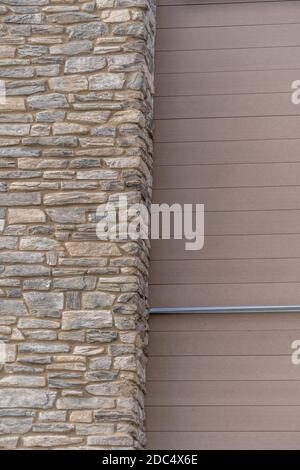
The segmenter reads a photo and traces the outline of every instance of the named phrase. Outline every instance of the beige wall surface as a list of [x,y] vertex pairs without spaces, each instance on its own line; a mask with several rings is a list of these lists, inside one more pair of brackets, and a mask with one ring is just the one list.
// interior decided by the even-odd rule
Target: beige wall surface
[[[182,307],[273,304],[300,304],[300,190],[298,174],[300,170],[299,108],[291,103],[291,83],[299,77],[300,31],[300,2],[209,1],[159,0],[156,63],[154,202],[205,203],[205,245],[203,251],[186,251],[183,240],[152,241],[151,288],[151,307]],[[297,449],[300,445],[300,368],[291,362],[292,342],[300,338],[300,315],[292,314],[171,314],[152,315],[148,366],[147,425],[149,449]]]
[[291,362],[291,343],[300,338],[300,314],[280,314],[265,314],[153,315],[150,324],[151,329],[149,354],[146,409],[147,421],[148,449],[298,449],[300,445],[300,367]]
[[201,251],[185,251],[185,241],[175,240],[152,241],[152,251],[150,299],[152,307],[300,304],[300,142],[299,138],[300,107],[291,102],[291,83],[299,78],[300,42],[300,2],[288,1],[271,2],[249,1],[245,2],[162,0],[158,2],[158,29],[156,47],[156,65],[154,191],[153,202],[205,204],[205,244]]

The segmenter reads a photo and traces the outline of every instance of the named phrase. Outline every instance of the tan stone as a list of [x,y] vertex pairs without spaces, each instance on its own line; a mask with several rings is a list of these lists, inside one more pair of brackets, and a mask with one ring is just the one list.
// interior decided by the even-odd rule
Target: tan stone
[[62,122],[60,123],[55,123],[53,126],[53,134],[56,135],[79,134],[85,134],[89,132],[89,127],[74,123],[66,123]]
[[4,112],[13,111],[24,111],[26,110],[25,103],[23,98],[15,98],[7,97],[4,104],[0,100],[0,111]]
[[13,58],[15,54],[15,48],[10,46],[4,45],[5,46],[0,46],[0,58]]
[[9,209],[8,212],[8,224],[30,223],[42,223],[46,221],[46,217],[43,211],[39,209],[29,209],[26,208],[22,209]]
[[49,82],[50,89],[60,92],[67,92],[87,90],[88,88],[88,82],[86,78],[82,76],[78,76],[74,75],[76,76],[57,77],[50,79]]
[[102,19],[106,22],[115,23],[122,22],[126,22],[130,20],[130,15],[129,10],[125,9],[121,10],[114,10],[110,11],[108,10],[102,13]]
[[75,411],[71,412],[70,419],[71,422],[86,423],[90,423],[93,421],[92,412],[93,411],[87,410],[78,410],[80,411]]
[[120,255],[120,251],[117,245],[113,243],[107,242],[103,242],[99,241],[93,242],[84,241],[82,242],[67,242],[66,247],[69,252],[71,256],[100,256],[98,257],[107,256],[116,256]]
[[46,125],[38,124],[36,124],[32,126],[31,131],[31,136],[46,136],[50,135],[50,126]]

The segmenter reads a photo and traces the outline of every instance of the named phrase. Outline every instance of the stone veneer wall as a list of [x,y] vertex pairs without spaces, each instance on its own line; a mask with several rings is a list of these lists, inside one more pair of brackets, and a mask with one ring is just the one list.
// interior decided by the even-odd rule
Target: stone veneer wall
[[155,22],[155,6],[152,0],[1,0],[0,5],[0,79],[5,81],[8,101],[0,106],[0,218],[4,219],[4,227],[0,237],[0,340],[7,342],[7,362],[0,366],[0,448],[99,448],[142,448],[145,442],[144,421],[145,347],[147,340],[148,243],[127,241],[119,242],[98,241],[95,230],[95,210],[99,204],[113,200],[121,193],[127,193],[132,201],[150,201],[151,191],[153,49]]

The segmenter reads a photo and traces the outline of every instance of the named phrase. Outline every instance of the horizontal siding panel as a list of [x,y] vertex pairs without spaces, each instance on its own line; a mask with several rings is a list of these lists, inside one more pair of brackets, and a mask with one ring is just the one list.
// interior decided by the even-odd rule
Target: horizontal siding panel
[[275,331],[274,335],[277,335],[276,330],[300,330],[300,317],[299,313],[262,313],[240,314],[229,313],[225,314],[167,314],[151,315],[150,320],[150,332],[157,332],[212,331],[257,331],[270,330]]
[[298,23],[300,18],[300,6],[298,2],[290,1],[284,1],[280,2],[268,3],[263,2],[228,4],[210,5],[203,5],[163,6],[159,7],[158,24],[158,28],[197,27],[220,26],[271,24]]
[[[278,210],[262,211],[254,211],[216,212],[210,212],[206,211],[205,216],[205,235],[206,239],[205,248],[207,247],[207,240],[212,240],[208,237],[214,236],[233,235],[267,235],[274,236],[274,240],[277,239],[277,235],[286,235],[299,234],[300,226],[300,211],[294,210],[282,211]],[[160,246],[165,247],[169,240],[152,240],[152,253],[158,252]],[[171,237],[173,234],[173,220],[171,220]],[[169,243],[180,243],[180,241],[172,241]],[[195,207],[193,207],[193,214],[195,214]],[[197,256],[198,252],[193,254]],[[183,240],[181,243],[185,243]]]
[[294,139],[299,137],[300,120],[300,116],[260,117],[238,117],[226,118],[204,119],[190,119],[160,120],[156,121],[156,125],[155,136],[156,142],[178,142],[201,141],[223,141],[234,140],[238,141],[249,140],[272,139]]
[[190,283],[167,285],[152,284],[156,281],[151,275],[150,280],[150,305],[153,307],[190,307],[213,306],[230,306],[253,305],[300,305],[300,283],[295,282],[282,284],[278,283],[269,284],[257,283],[248,284],[240,282],[236,284],[200,284]]
[[254,4],[258,2],[276,2],[279,0],[157,0],[158,11],[159,13],[159,7],[168,5],[172,6],[177,5],[183,5],[181,6],[190,5],[217,4],[238,3],[250,3]]
[[[155,142],[155,158],[154,163],[156,166],[169,165],[178,165],[183,166],[188,165],[211,164],[250,163],[262,163],[299,162],[300,148],[300,139],[283,140],[234,141],[212,142],[187,142],[181,143],[177,142],[161,143]],[[195,140],[199,137],[195,134]],[[154,185],[156,184],[156,180],[154,180]]]
[[230,407],[225,407],[219,406],[217,407],[152,407],[151,411],[148,415],[147,427],[148,431],[183,431],[187,432],[204,431],[208,432],[217,431],[221,432],[232,431],[300,431],[300,407],[286,406],[265,406],[257,407],[253,406],[245,407],[238,406]]
[[278,187],[275,189],[271,187],[257,187],[255,188],[228,188],[206,189],[189,189],[188,191],[183,189],[155,190],[153,198],[153,203],[165,203],[172,204],[177,201],[183,204],[205,204],[205,211],[235,211],[258,210],[281,210],[300,209],[300,187]]
[[196,28],[183,28],[159,29],[157,34],[156,43],[156,51],[192,50],[238,48],[280,47],[293,46],[300,46],[300,32],[298,24],[289,24],[287,25],[281,24],[279,25],[266,25],[238,26],[230,28],[226,27]]
[[268,48],[224,50],[188,51],[169,51],[156,53],[156,69],[157,73],[197,72],[215,72],[251,70],[261,70],[297,68],[300,60],[300,47],[286,47],[284,48]]
[[186,240],[152,240],[151,247],[152,245],[151,256],[152,261],[167,260],[215,260],[259,258],[265,259],[288,258],[300,258],[300,238],[299,234],[289,235],[268,235],[240,235],[233,236],[229,235],[219,236],[206,236],[203,250],[193,251],[186,250]]
[[300,446],[300,432],[232,432],[175,432],[148,432],[147,435],[148,442],[147,449],[162,450],[179,450],[183,449],[188,450],[245,450],[298,450]]
[[[300,189],[299,150],[300,108],[291,104],[291,82],[299,78],[300,48],[300,1],[259,2],[217,0],[193,2],[189,5],[181,0],[159,0],[156,64],[154,203],[205,204],[205,247],[199,252],[185,251],[185,240],[153,241],[152,248],[150,303],[153,307],[177,307],[300,304]],[[229,314],[152,315],[150,323],[147,412],[148,449],[231,449],[300,448],[300,368],[291,362],[292,342],[300,338],[300,315],[296,313]]]
[[152,261],[151,268],[151,274],[152,284],[186,284],[229,283],[283,283],[281,290],[285,289],[284,283],[300,282],[300,259],[249,259],[245,260],[236,259],[232,260],[174,260]]
[[[155,100],[155,115],[156,119],[184,119],[235,117],[262,116],[275,116],[300,115],[300,106],[296,105],[291,102],[291,94],[289,93],[233,95],[199,96],[165,97],[160,97]],[[287,84],[287,92],[289,89],[289,84]]]
[[[207,243],[212,240],[209,236],[238,235],[265,235],[300,234],[300,211],[294,210],[283,211],[277,210],[265,211],[253,211],[243,212],[239,211],[233,212],[205,212],[205,249],[207,249]],[[151,254],[153,259],[157,259],[158,250],[168,253],[167,243],[181,243],[179,241],[152,240],[151,246],[152,246]],[[202,256],[202,253],[194,253],[193,257],[198,255]],[[281,249],[290,249],[282,246]],[[171,233],[172,231],[172,221],[171,223]],[[192,211],[195,212],[195,206]],[[273,239],[281,239],[275,237]],[[180,250],[180,247],[175,248]],[[182,244],[186,242],[182,241]]]
[[[258,380],[270,381],[277,380],[295,380],[299,381],[300,375],[300,366],[296,366],[291,363],[291,357],[287,356],[248,356],[189,356],[187,357],[150,357],[148,367],[147,378],[151,381],[173,381],[200,380],[204,381],[211,380],[237,380],[241,381]],[[295,334],[295,339],[300,338],[299,335]]]
[[216,356],[230,355],[235,356],[286,355],[291,356],[291,345],[295,338],[300,337],[300,331],[291,330],[287,330],[282,332],[266,331],[255,331],[215,332],[211,331],[199,332],[152,332],[149,353],[150,356]]
[[245,93],[285,93],[289,92],[292,83],[299,74],[298,69],[292,70],[253,71],[220,72],[204,73],[184,73],[162,74],[156,74],[156,97],[165,96],[192,95],[219,95]]
[[282,406],[286,405],[295,406],[300,406],[300,381],[203,381],[167,381],[155,382],[148,381],[147,388],[146,404],[148,407],[153,406],[164,406],[168,407],[173,406],[236,406],[249,405],[264,406],[268,405],[277,406]]
[[293,163],[278,163],[256,164],[237,164],[215,165],[207,165],[163,166],[154,169],[155,189],[183,189],[198,188],[253,187],[295,186],[299,185],[300,177],[300,161]]

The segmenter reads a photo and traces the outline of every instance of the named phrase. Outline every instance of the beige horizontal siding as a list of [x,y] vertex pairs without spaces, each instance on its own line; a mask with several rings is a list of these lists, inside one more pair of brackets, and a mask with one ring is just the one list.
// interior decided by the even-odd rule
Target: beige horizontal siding
[[[297,313],[272,314],[266,313],[250,313],[241,314],[227,313],[226,315],[222,314],[203,314],[199,315],[193,314],[175,314],[151,315],[150,328],[151,332],[210,331],[261,331],[266,330],[270,331],[279,330],[300,330],[300,315]],[[150,341],[150,349],[152,345]]]
[[273,139],[293,139],[298,138],[300,125],[300,115],[296,116],[281,116],[267,117],[263,116],[251,117],[237,117],[206,119],[187,119],[179,118],[168,120],[159,120],[156,129],[156,142],[174,142],[235,140],[239,141],[248,140]]
[[228,29],[228,26],[224,27],[196,28],[171,28],[158,30],[156,46],[157,51],[212,49],[240,48],[267,47],[275,47],[300,46],[299,35],[299,24],[278,24],[276,25],[266,25],[236,26]]
[[205,204],[205,243],[202,252],[186,252],[184,241],[153,241],[152,257],[150,303],[154,307],[185,306],[227,305],[300,303],[300,296],[297,292],[300,281],[299,245],[300,177],[300,107],[291,103],[291,82],[299,78],[300,48],[300,3],[291,1],[263,2],[178,2],[183,5],[160,5],[158,9],[159,30],[157,40],[156,73],[154,182],[153,203]]
[[300,423],[300,366],[293,365],[291,359],[291,345],[294,340],[300,338],[300,315],[295,313],[285,314],[247,314],[177,315],[169,314],[152,316],[150,324],[151,333],[150,338],[146,405],[148,440],[148,449],[261,449],[282,449],[296,447],[299,439]]
[[232,305],[236,306],[247,305],[299,305],[299,296],[300,282],[284,283],[230,283],[197,284],[188,283],[174,284],[151,284],[151,302],[153,306],[160,307],[184,307],[207,306],[224,306]]
[[[152,261],[152,274],[155,284],[186,284],[235,283],[285,283],[300,282],[300,258],[293,258],[291,259],[249,259],[245,260],[241,259],[211,260],[168,260]],[[283,284],[282,289],[285,289]]]
[[[224,95],[229,94],[233,95],[255,93],[283,93],[288,94],[288,87],[295,79],[299,75],[298,70],[295,68],[287,70],[266,70],[223,72],[189,72],[183,73],[177,72],[156,74],[156,97],[169,96],[174,97],[184,95],[198,96],[213,95]],[[159,104],[159,100],[156,98],[155,105],[155,110],[157,114]],[[286,103],[290,102],[290,96],[287,96]],[[233,104],[236,98],[232,97]]]
[[276,259],[279,252],[281,257],[286,258],[300,258],[300,238],[299,234],[285,235],[265,235],[240,235],[206,236],[205,243],[205,249],[198,251],[187,251],[185,248],[185,240],[152,240],[152,261],[196,260],[249,259],[268,259],[266,258]]
[[[205,230],[206,236],[205,245],[205,249],[193,254],[196,258],[206,256],[206,249],[211,246],[212,240],[211,236],[236,235],[266,235],[271,236],[273,240],[287,240],[284,238],[275,237],[276,234],[281,235],[285,234],[290,235],[300,233],[300,210],[260,210],[251,210],[249,211],[219,212],[212,212],[206,211],[205,218]],[[152,240],[152,259],[158,259],[158,256],[164,256],[171,248],[169,244],[177,243],[183,245],[185,241],[159,240]],[[298,244],[298,236],[289,238]],[[291,248],[286,246],[280,246],[284,250],[288,250]],[[178,255],[181,256],[180,248],[177,244]],[[253,239],[249,236],[249,245]],[[189,256],[194,256],[190,253],[185,253]],[[263,241],[265,238],[256,239]],[[277,223],[280,219],[280,224]],[[171,222],[171,229],[173,225]]]
[[177,406],[168,408],[166,407],[152,407],[151,412],[148,417],[148,431],[172,431],[195,432],[199,431],[212,432],[229,432],[236,431],[240,432],[251,431],[259,432],[266,431],[300,431],[300,406],[234,406],[230,407],[226,406],[214,406],[194,407]]
[[242,163],[268,163],[299,162],[300,146],[300,139],[296,138],[287,140],[281,139],[272,140],[240,141],[202,142],[196,141],[197,135],[194,142],[181,142],[155,143],[155,169],[164,165],[170,166],[174,165],[178,166],[208,164],[216,165],[219,164]]
[[180,6],[162,6],[159,8],[158,21],[158,28],[165,28],[201,27],[218,26],[259,25],[284,24],[296,23],[300,13],[300,4],[296,1],[285,1],[279,2],[253,2],[221,4],[214,5],[207,2],[203,5],[199,4],[195,0],[194,5],[184,4]]
[[147,388],[148,393],[147,402],[147,407],[173,407],[190,406],[194,407],[215,406],[287,406],[300,406],[300,381],[265,381],[217,381],[217,385],[215,381],[148,381]]
[[209,331],[199,332],[189,331],[167,332],[152,332],[150,347],[150,355],[156,357],[169,356],[239,356],[284,355],[291,356],[291,345],[298,333],[300,339],[300,330],[293,330],[277,331],[275,335],[273,331]]
[[167,166],[157,167],[154,174],[157,189],[181,189],[206,188],[255,187],[259,186],[263,187],[286,186],[299,186],[300,174],[300,162],[295,162],[291,163],[252,164],[203,165]]
[[[203,203],[206,207],[206,211],[225,211],[266,210],[296,210],[300,209],[300,187],[292,186],[288,187],[282,186],[280,187],[255,187],[225,188],[195,189],[158,189],[154,192],[153,199],[153,203],[165,202],[169,204],[176,202],[183,204],[198,204]],[[281,224],[280,219],[277,224]]]
[[275,2],[279,0],[157,0],[157,6],[160,7],[160,6],[173,5],[173,6],[180,5],[184,6],[187,5],[202,5],[207,4],[205,5],[217,4],[238,3],[247,3],[268,2]]
[[235,117],[268,116],[276,116],[299,115],[299,108],[291,102],[291,96],[289,92],[278,94],[273,93],[263,94],[233,95],[215,96],[194,96],[160,97],[156,99],[156,119],[185,119]]
[[217,72],[255,70],[262,70],[295,68],[299,65],[300,51],[300,47],[286,47],[284,48],[266,48],[246,49],[216,50],[164,51],[158,51],[156,55],[156,67],[157,73],[177,73],[181,70],[185,70],[185,73],[190,72]]
[[[148,380],[155,380],[157,381],[168,380],[172,381],[177,380],[182,381],[191,380],[217,380],[240,380],[244,381],[251,380],[294,380],[298,381],[300,377],[300,367],[297,367],[291,363],[291,356],[280,356],[207,356],[153,357],[149,359],[148,374]],[[295,339],[300,339],[300,335],[295,334]]]
[[300,446],[300,432],[241,432],[170,432],[148,432],[148,449],[181,449],[192,450],[194,449],[209,450],[213,449],[218,450],[267,450],[298,450]]
[[[152,242],[150,299],[151,307],[181,307],[300,304],[300,107],[291,104],[291,82],[300,78],[300,2],[289,1],[159,0],[156,69],[154,183],[153,202],[205,204],[205,246],[200,252],[186,251],[182,240],[156,240]],[[149,449],[296,449],[300,447],[300,368],[291,363],[292,342],[300,338],[300,315],[291,313],[247,314],[153,315],[150,324],[149,360],[147,374],[147,432]]]

